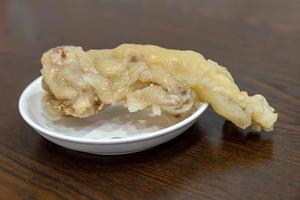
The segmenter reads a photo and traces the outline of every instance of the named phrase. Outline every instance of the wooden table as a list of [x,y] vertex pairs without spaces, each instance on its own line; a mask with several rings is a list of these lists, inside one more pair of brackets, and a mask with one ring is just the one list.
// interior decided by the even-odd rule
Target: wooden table
[[[1,0],[0,5],[0,167],[0,200],[25,199],[162,199],[300,199],[300,23],[300,4],[298,0],[242,0],[238,1],[230,0],[222,1],[202,0],[171,1],[165,0],[156,1],[122,0],[107,1],[95,0],[69,0],[33,1]],[[40,58],[42,53],[52,47],[65,44],[80,45],[86,49],[93,48],[111,48],[124,42],[129,43],[150,43],[169,48],[196,50],[229,68],[240,87],[251,94],[258,93],[264,94],[279,113],[279,120],[273,132],[255,134],[240,130],[210,110],[205,113],[192,128],[177,138],[160,146],[144,152],[123,156],[97,156],[80,153],[65,149],[45,140],[23,121],[18,112],[17,104],[21,92],[27,84],[40,75]]]

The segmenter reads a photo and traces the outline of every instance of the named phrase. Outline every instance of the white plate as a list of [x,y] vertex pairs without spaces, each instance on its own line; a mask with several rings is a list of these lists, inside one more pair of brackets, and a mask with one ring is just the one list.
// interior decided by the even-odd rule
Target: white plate
[[207,104],[202,104],[199,109],[187,118],[173,125],[172,125],[164,118],[160,116],[154,116],[149,112],[141,112],[129,113],[126,108],[118,104],[107,109],[92,117],[81,119],[70,117],[62,117],[56,120],[49,115],[42,105],[41,100],[43,94],[43,90],[41,86],[41,76],[26,87],[21,96],[19,102],[19,111],[24,120],[40,134],[47,139],[61,146],[71,149],[84,152],[96,154],[109,155],[124,154],[136,152],[148,149],[168,141],[182,133],[195,123],[197,119],[207,108]]

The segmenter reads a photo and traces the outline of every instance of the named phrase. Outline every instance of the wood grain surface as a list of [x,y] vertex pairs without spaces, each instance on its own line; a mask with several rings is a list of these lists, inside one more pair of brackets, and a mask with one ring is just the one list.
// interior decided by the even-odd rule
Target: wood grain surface
[[[300,42],[300,0],[214,0],[159,0],[155,1],[125,0],[54,0],[48,1],[30,0],[0,0],[0,171],[0,200],[21,199],[27,200],[42,199],[173,199],[256,199],[300,199]],[[18,112],[17,105],[20,94],[27,84],[40,75],[40,58],[42,53],[48,49],[58,45],[69,44],[82,46],[86,49],[95,48],[111,48],[122,43],[150,43],[169,48],[195,50],[228,67],[241,88],[252,94],[262,93],[278,111],[279,119],[274,131],[270,133],[253,133],[241,130],[209,110],[200,118],[196,124],[182,135],[167,143],[144,152],[123,156],[94,156],[65,149],[47,141],[40,136],[22,120]]]

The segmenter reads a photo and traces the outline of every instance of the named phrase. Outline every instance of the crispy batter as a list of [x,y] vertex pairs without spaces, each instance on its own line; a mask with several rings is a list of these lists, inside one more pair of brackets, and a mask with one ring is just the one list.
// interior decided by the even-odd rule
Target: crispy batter
[[184,51],[165,49],[157,46],[147,45],[124,44],[112,49],[83,51],[81,47],[67,46],[57,47],[49,50],[42,56],[42,64],[43,86],[46,91],[44,101],[49,112],[54,115],[71,115],[77,117],[86,117],[94,114],[103,109],[105,105],[114,104],[123,100],[131,113],[151,107],[154,113],[160,115],[162,112],[178,116],[191,112],[199,105],[199,101],[209,103],[216,112],[243,129],[251,125],[254,130],[259,130],[271,131],[277,119],[277,115],[262,95],[249,96],[245,91],[240,91],[227,69],[210,60],[206,60],[201,54],[191,51]]

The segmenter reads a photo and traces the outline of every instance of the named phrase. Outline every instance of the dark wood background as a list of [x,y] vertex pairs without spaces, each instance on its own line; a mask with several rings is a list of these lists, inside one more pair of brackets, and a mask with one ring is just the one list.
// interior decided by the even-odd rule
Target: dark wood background
[[[160,0],[154,1],[126,0],[53,0],[49,1],[31,0],[0,0],[0,166],[0,200],[21,199],[27,200],[42,199],[215,199],[300,199],[300,40],[300,0],[224,0],[220,1],[204,0]],[[86,49],[93,48],[111,48],[124,42],[129,43],[150,43],[169,48],[196,50],[229,68],[240,87],[251,94],[260,93],[266,96],[269,101],[279,112],[279,120],[273,132],[253,134],[240,130],[211,111],[207,111],[192,128],[174,140],[148,151],[124,156],[95,156],[64,149],[47,141],[40,136],[21,119],[17,107],[18,99],[25,86],[40,75],[40,57],[43,52],[52,47],[65,44],[80,45]]]

